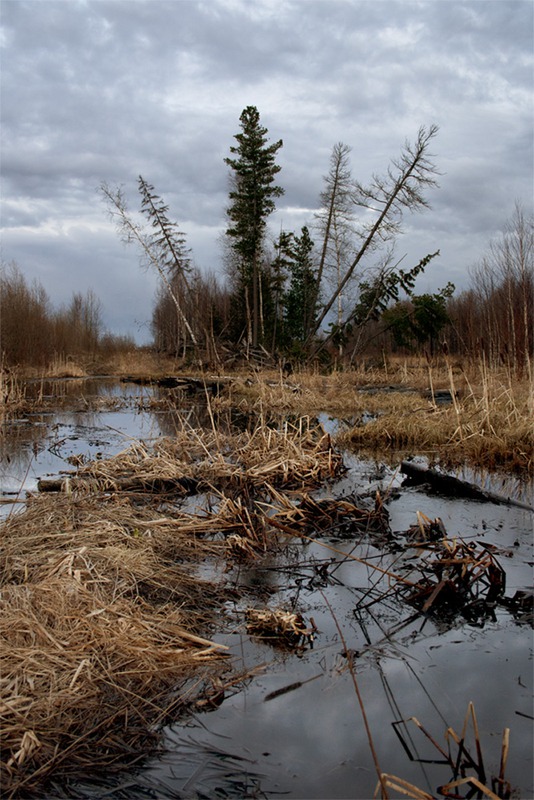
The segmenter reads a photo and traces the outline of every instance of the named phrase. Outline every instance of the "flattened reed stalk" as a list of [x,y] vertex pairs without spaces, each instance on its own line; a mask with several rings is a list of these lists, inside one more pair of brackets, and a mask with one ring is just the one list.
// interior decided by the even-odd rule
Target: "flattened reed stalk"
[[177,688],[193,674],[224,667],[223,648],[202,637],[221,598],[215,585],[196,578],[190,564],[204,558],[218,546],[201,541],[149,508],[134,509],[127,502],[60,495],[34,498],[25,513],[13,516],[3,525],[3,547],[0,563],[0,619],[1,755],[3,795],[9,798],[37,791],[51,773],[78,774],[89,765],[105,768],[143,754],[157,741],[155,726],[189,700]]
[[[151,481],[188,479],[206,488],[219,486],[241,488],[246,484],[259,490],[267,482],[274,486],[289,488],[311,487],[319,485],[325,480],[336,476],[344,469],[342,456],[334,451],[330,438],[318,425],[307,417],[292,424],[285,422],[281,428],[274,428],[261,421],[253,431],[234,435],[224,434],[215,431],[185,430],[175,437],[159,439],[151,448],[140,443],[136,443],[111,459],[91,463],[77,472],[78,479],[88,479],[87,489],[94,488],[93,480],[97,480],[97,487],[113,489],[126,479],[133,477],[149,486]],[[84,485],[77,483],[79,489]]]
[[[180,691],[188,678],[225,668],[224,649],[203,636],[223,598],[222,589],[195,576],[195,566],[211,555],[254,557],[268,547],[265,518],[253,503],[275,487],[308,489],[343,470],[343,463],[320,428],[306,419],[276,430],[262,423],[251,433],[225,437],[217,432],[185,431],[172,440],[159,440],[152,448],[137,443],[112,459],[82,466],[67,491],[30,498],[25,513],[13,516],[3,524],[3,548],[0,558],[1,709],[3,790],[7,798],[38,792],[49,776],[79,775],[86,769],[117,767],[145,754],[160,722],[195,698]],[[151,494],[112,491],[120,477],[155,479],[193,477],[217,497],[217,513],[161,512],[160,498],[151,503]]]

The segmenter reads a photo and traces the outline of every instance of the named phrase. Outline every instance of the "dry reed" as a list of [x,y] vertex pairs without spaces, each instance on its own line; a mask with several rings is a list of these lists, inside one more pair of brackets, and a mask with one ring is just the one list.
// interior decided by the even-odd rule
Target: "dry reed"
[[[450,725],[445,732],[445,742],[443,746],[429,733],[417,718],[413,716],[406,720],[399,720],[392,725],[405,750],[413,761],[421,760],[411,752],[412,739],[409,735],[407,723],[411,723],[431,744],[436,751],[437,762],[450,769],[452,774],[452,779],[437,789],[440,796],[456,798],[485,797],[495,800],[506,800],[512,796],[512,787],[505,777],[509,748],[510,729],[504,728],[501,747],[499,774],[492,774],[489,782],[484,763],[482,744],[474,704],[469,702],[460,735]],[[383,773],[375,792],[375,797],[383,786],[394,789],[404,796],[417,800],[431,800],[434,796],[398,777]],[[407,733],[402,732],[403,727]]]
[[343,469],[343,458],[334,450],[329,436],[324,434],[321,428],[307,418],[294,424],[286,423],[280,428],[272,428],[261,422],[251,433],[225,435],[215,431],[202,431],[185,429],[172,438],[159,439],[152,448],[136,442],[129,448],[111,459],[94,462],[78,472],[76,484],[80,489],[85,481],[88,488],[115,489],[133,477],[148,488],[155,480],[182,483],[185,490],[193,486],[204,488],[220,486],[242,489],[246,486],[258,490],[267,483],[288,489],[318,486],[328,479],[340,474]]
[[[217,400],[218,405],[233,405],[248,411],[310,414],[325,412],[350,422],[351,430],[338,440],[340,444],[371,450],[382,449],[404,452],[411,451],[428,452],[449,463],[466,460],[490,469],[502,466],[522,472],[530,471],[534,463],[534,394],[532,382],[525,378],[512,377],[509,370],[489,369],[485,361],[463,364],[444,359],[439,365],[413,360],[390,361],[386,374],[384,369],[362,367],[348,371],[322,375],[304,372],[293,375],[290,381],[274,373],[260,373],[248,378],[236,378],[223,397]],[[441,393],[449,394],[450,405],[437,404],[436,397]]]
[[75,378],[86,377],[88,373],[84,367],[77,360],[75,361],[71,356],[67,356],[56,354],[45,370],[46,376],[50,378],[58,378],[73,377]]
[[[273,487],[310,489],[343,470],[343,463],[320,428],[303,420],[276,430],[260,424],[252,433],[230,437],[219,433],[188,430],[171,440],[160,440],[150,448],[138,442],[114,458],[85,465],[60,484],[65,491],[31,497],[24,512],[10,517],[3,525],[3,548],[0,558],[0,594],[2,766],[4,795],[8,797],[37,794],[50,776],[82,775],[85,769],[118,767],[143,756],[156,741],[158,724],[197,699],[179,688],[196,675],[198,686],[204,685],[202,677],[225,668],[224,648],[206,639],[215,611],[225,599],[224,587],[199,578],[197,566],[208,560],[256,557],[277,541],[257,501],[277,492]],[[212,498],[205,509],[192,514],[176,506],[185,486],[206,489]],[[172,492],[160,495],[163,480],[174,482]],[[117,491],[126,481],[135,484],[137,491]]]
[[19,413],[26,405],[25,389],[21,380],[17,372],[0,366],[0,421],[4,421],[13,415]]
[[162,523],[153,509],[135,509],[127,502],[60,495],[34,498],[24,514],[12,516],[3,526],[3,549],[1,559],[1,608],[2,764],[4,797],[35,791],[53,772],[76,773],[95,763],[108,766],[145,753],[159,723],[188,700],[175,692],[181,682],[210,663],[221,663],[222,649],[199,634],[208,625],[211,613],[221,599],[218,587],[196,577],[191,567],[212,552],[215,545],[199,541],[170,522]]

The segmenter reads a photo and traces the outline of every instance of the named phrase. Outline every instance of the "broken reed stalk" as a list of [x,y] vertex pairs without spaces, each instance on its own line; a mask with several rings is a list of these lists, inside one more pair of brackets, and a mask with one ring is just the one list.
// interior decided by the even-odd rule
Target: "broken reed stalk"
[[457,394],[452,367],[447,354],[445,356],[449,379],[451,397],[455,413],[457,418],[460,437],[460,442],[463,442],[464,436],[462,425],[461,412],[460,406],[458,402]]
[[438,409],[435,401],[435,397],[433,381],[432,366],[431,361],[429,355],[427,351],[425,351],[425,356],[426,356],[429,379],[429,382],[431,398],[431,402],[434,409]]
[[378,758],[366,712],[365,707],[352,661],[352,655],[348,648],[342,629],[329,601],[323,591],[319,590],[335,624],[346,654],[348,666],[351,677],[362,715],[368,741],[379,783],[381,790],[382,800],[387,800],[389,797],[386,786],[386,782],[378,761]]
[[[504,778],[509,742],[509,728],[504,729],[502,745],[499,778],[492,777],[492,790],[487,786],[478,726],[473,703],[469,702],[460,736],[449,725],[445,732],[445,740],[447,744],[447,751],[440,745],[416,718],[412,716],[407,720],[400,720],[392,725],[410,759],[414,760],[397,727],[400,723],[413,722],[436,749],[444,759],[442,763],[448,764],[454,774],[451,781],[437,788],[438,793],[446,797],[460,798],[461,796],[456,790],[461,786],[470,787],[467,797],[473,797],[476,791],[492,800],[500,800],[511,797],[511,786]],[[395,776],[385,775],[387,785],[416,800],[429,797],[424,791]],[[471,720],[477,753],[477,760],[471,756],[466,744],[468,724]],[[457,746],[457,752],[454,757],[451,741]],[[467,768],[473,770],[475,774],[466,775]]]
[[472,757],[468,754],[465,748],[465,743],[467,728],[470,716],[473,727],[478,763],[474,764],[477,770],[478,777],[482,783],[485,783],[486,778],[480,741],[477,721],[473,703],[470,700],[464,721],[460,738],[458,756],[457,768],[455,774],[456,778],[462,755],[465,753],[468,757],[470,761],[473,761]]
[[216,439],[218,438],[218,430],[214,418],[212,409],[210,393],[208,391],[206,380],[204,380],[203,385],[206,401],[206,405],[208,412],[213,433]]
[[490,417],[489,385],[489,378],[485,355],[482,351],[481,366],[482,394],[482,405],[484,412],[484,417],[485,423],[488,429],[492,429]]
[[506,769],[509,750],[509,745],[510,729],[506,727],[503,732],[503,738],[502,743],[500,764],[499,775],[498,781],[502,784],[504,784],[505,778],[505,773]]
[[[383,772],[383,777],[386,787],[391,788],[410,798],[413,800],[435,800],[435,797],[422,790],[409,782],[395,776]],[[376,798],[377,792],[380,787],[378,785],[373,798]]]

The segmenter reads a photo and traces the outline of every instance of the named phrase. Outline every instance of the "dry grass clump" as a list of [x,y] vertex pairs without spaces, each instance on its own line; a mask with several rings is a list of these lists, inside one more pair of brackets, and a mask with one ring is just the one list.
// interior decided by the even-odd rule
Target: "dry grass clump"
[[[368,369],[361,368],[325,376],[304,372],[291,376],[290,380],[263,373],[258,374],[253,380],[237,381],[222,402],[237,404],[240,408],[308,413],[326,412],[352,422],[354,428],[337,443],[372,449],[382,448],[400,450],[412,449],[437,453],[445,460],[468,460],[487,468],[506,466],[522,471],[532,467],[534,418],[533,389],[531,381],[512,376],[509,370],[489,370],[484,362],[462,365],[444,359],[438,366],[419,361],[399,361]],[[449,398],[449,405],[437,402],[440,394]]]
[[68,356],[56,355],[46,368],[45,371],[46,376],[50,378],[81,377],[86,377],[88,373],[84,367],[79,362]]
[[459,396],[453,393],[451,405],[441,406],[430,403],[424,412],[421,408],[417,414],[411,404],[384,413],[367,424],[354,427],[344,438],[350,443],[367,447],[403,449],[409,448],[437,452],[445,462],[465,459],[489,469],[501,467],[528,472],[534,464],[534,412],[531,389],[526,383],[512,385],[495,375],[475,386],[470,385],[467,391]]
[[305,534],[335,532],[336,536],[348,535],[353,536],[357,533],[387,533],[389,529],[389,514],[383,504],[381,496],[377,493],[373,508],[365,509],[347,499],[339,500],[325,498],[316,500],[305,493],[298,504],[294,504],[277,495],[277,500],[279,508],[270,519],[271,524],[296,536],[300,530]]
[[293,424],[286,422],[279,428],[273,428],[261,423],[251,435],[241,437],[236,450],[236,462],[242,466],[248,479],[256,483],[267,482],[274,486],[288,488],[301,488],[321,485],[324,481],[340,474],[344,469],[342,456],[334,450],[330,436],[324,433],[321,427],[308,417],[304,417]]
[[[0,571],[1,704],[3,789],[8,798],[39,791],[50,776],[81,775],[85,769],[116,767],[145,754],[160,722],[193,698],[179,693],[186,679],[224,666],[223,649],[203,637],[224,597],[223,588],[199,578],[197,565],[216,554],[232,561],[259,556],[275,543],[276,534],[257,501],[276,494],[275,487],[309,489],[343,470],[343,462],[320,427],[303,420],[276,430],[260,424],[253,432],[231,435],[190,430],[172,439],[159,439],[153,447],[137,443],[114,458],[82,466],[77,474],[59,483],[64,491],[31,498],[24,513],[10,517],[4,524]],[[205,510],[194,513],[177,510],[174,500],[183,491],[207,490],[211,499]],[[173,491],[160,494],[167,480]]]
[[301,415],[312,415],[325,410],[340,411],[353,403],[357,381],[357,376],[353,372],[336,373],[326,376],[304,371],[293,375],[288,380],[279,373],[263,371],[252,376],[237,376],[225,393],[224,397],[217,398],[216,406],[227,406],[257,413],[269,412],[284,413],[291,412]]
[[298,647],[302,643],[312,641],[316,629],[314,625],[308,626],[301,614],[292,612],[282,609],[248,609],[246,613],[246,621],[247,631],[251,634],[269,640],[274,644],[289,647]]
[[211,664],[221,663],[221,648],[201,636],[220,598],[220,589],[196,577],[190,563],[206,557],[217,545],[197,541],[168,520],[161,525],[154,510],[134,510],[128,503],[63,496],[34,498],[24,514],[13,516],[4,524],[0,592],[1,723],[3,792],[6,797],[35,792],[52,773],[78,775],[86,768],[107,767],[145,754],[150,741],[154,745],[156,725],[187,701],[177,690],[181,682]]
[[344,469],[342,456],[334,451],[330,438],[318,425],[305,417],[294,424],[286,422],[279,428],[273,428],[262,422],[250,433],[227,435],[216,431],[184,430],[171,438],[161,438],[151,447],[136,443],[111,459],[94,462],[78,471],[78,484],[73,480],[72,485],[81,487],[80,481],[87,481],[87,485],[104,489],[110,489],[133,486],[132,481],[148,490],[151,484],[160,490],[166,483],[170,489],[174,482],[177,492],[181,486],[184,492],[195,489],[219,487],[241,489],[245,487],[257,490],[266,484],[288,488],[300,488],[320,485],[324,480],[337,476]]
[[17,372],[0,366],[0,421],[4,421],[7,418],[22,411],[26,404],[25,390],[23,385]]
[[[490,370],[483,361],[464,366],[445,359],[439,366],[403,361],[370,370],[358,369],[324,376],[308,373],[293,375],[290,382],[280,377],[259,374],[253,381],[235,383],[223,402],[234,402],[242,408],[315,414],[322,411],[352,422],[352,430],[337,440],[338,444],[356,446],[368,449],[416,450],[437,454],[445,463],[466,460],[488,469],[504,467],[522,472],[531,469],[534,463],[534,391],[531,380],[512,376],[509,370]],[[447,394],[450,404],[438,404],[438,393]]]
[[175,359],[144,348],[138,348],[131,351],[117,353],[107,359],[105,365],[105,373],[117,376],[149,377],[153,378],[171,374],[177,374],[181,371],[179,362]]

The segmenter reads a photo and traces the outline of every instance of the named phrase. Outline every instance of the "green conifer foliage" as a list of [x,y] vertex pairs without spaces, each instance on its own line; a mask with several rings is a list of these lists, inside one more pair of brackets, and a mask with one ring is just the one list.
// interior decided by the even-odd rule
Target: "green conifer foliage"
[[282,140],[268,145],[267,129],[260,124],[260,116],[256,106],[247,106],[240,116],[241,132],[235,135],[237,144],[229,149],[233,156],[225,158],[225,162],[233,171],[232,187],[229,194],[230,204],[227,213],[230,223],[226,232],[232,242],[232,248],[237,257],[237,266],[240,277],[241,307],[246,313],[246,322],[249,340],[254,347],[263,341],[265,334],[262,294],[269,284],[264,281],[262,259],[267,217],[275,210],[275,199],[283,194],[283,189],[275,184],[275,178],[281,168],[275,162],[276,154],[283,144]]

